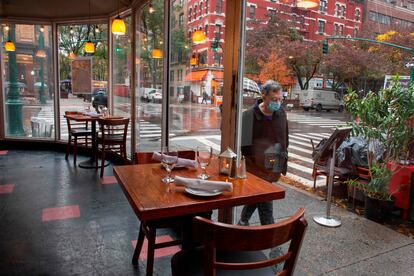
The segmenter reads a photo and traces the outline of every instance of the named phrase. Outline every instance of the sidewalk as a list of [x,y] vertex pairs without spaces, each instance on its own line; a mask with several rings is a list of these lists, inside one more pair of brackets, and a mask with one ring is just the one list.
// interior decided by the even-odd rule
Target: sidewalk
[[[296,266],[295,275],[414,275],[414,240],[407,237],[384,226],[371,221],[343,209],[332,206],[331,214],[341,217],[342,226],[338,228],[328,228],[317,225],[312,219],[314,215],[324,214],[326,210],[326,202],[319,198],[285,184],[281,184],[286,190],[286,199],[274,201],[274,218],[282,219],[292,214],[300,207],[304,207],[306,211],[305,216],[308,223],[308,228],[302,246],[301,253]],[[259,224],[257,211],[252,218],[251,223]],[[241,210],[240,206],[237,211],[237,219]]]

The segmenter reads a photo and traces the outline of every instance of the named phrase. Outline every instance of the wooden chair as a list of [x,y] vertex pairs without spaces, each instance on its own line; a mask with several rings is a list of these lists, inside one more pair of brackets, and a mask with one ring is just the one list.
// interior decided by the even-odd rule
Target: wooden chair
[[[87,121],[82,122],[71,120],[66,117],[67,124],[68,130],[68,137],[67,148],[65,158],[67,160],[69,156],[73,141],[73,147],[74,163],[76,166],[77,154],[77,150],[79,145],[84,145],[87,147],[92,138],[92,131],[88,128],[89,126]],[[64,115],[82,115],[82,112],[72,111],[66,111]]]
[[[332,151],[331,149],[328,153],[323,156],[322,156],[314,161],[312,173],[313,183],[313,189],[316,189],[316,181],[318,176],[325,176],[326,178],[326,188],[328,185],[329,167],[328,163],[330,159],[328,158],[332,155]],[[349,169],[335,166],[334,171],[334,177],[333,175],[334,180],[342,182],[346,181],[349,177],[347,176],[350,171]],[[315,148],[314,143],[312,139],[310,139],[313,151]]]
[[[128,118],[103,118],[98,120],[100,128],[100,132],[97,137],[98,153],[100,153],[101,161],[101,166],[100,177],[102,178],[104,174],[105,160],[105,153],[111,153],[118,154],[127,162],[126,144],[127,136],[128,126],[130,119]],[[98,158],[96,158],[96,166],[98,161]]]
[[[359,183],[359,185],[364,185],[369,183],[371,178],[371,175],[368,167],[355,166],[355,171],[354,173],[356,178]],[[351,186],[353,187],[348,187],[350,193],[347,194],[352,194],[352,209],[355,209],[355,202],[356,200],[360,201],[364,201],[364,196],[362,190],[355,186]],[[351,196],[348,196],[348,203],[349,201],[349,197]]]
[[[157,229],[174,228],[182,228],[185,221],[191,220],[192,216],[184,216],[182,217],[174,217],[163,219],[148,221],[141,221],[138,237],[137,243],[132,260],[132,263],[136,266],[138,263],[138,259],[143,246],[144,238],[146,237],[148,241],[147,260],[147,268],[146,275],[152,275],[153,271],[155,249],[163,248],[173,246],[179,245],[183,242],[180,240],[175,240],[167,242],[156,243],[156,233]],[[159,163],[161,162],[152,159],[153,152],[136,152],[134,157],[136,164],[144,164]],[[195,151],[178,151],[178,156],[182,158],[195,159]]]
[[[219,275],[252,275],[256,276],[265,275],[275,275],[270,266],[284,262],[283,270],[276,275],[293,275],[294,270],[301,246],[307,224],[304,215],[304,209],[300,208],[292,217],[274,224],[261,226],[245,226],[233,225],[216,222],[196,216],[193,220],[193,231],[197,238],[203,241],[204,247],[200,249],[192,250],[183,250],[175,254],[171,260],[172,270],[172,275],[176,276],[195,275],[205,275],[209,276],[218,274]],[[282,255],[268,259],[261,250],[277,247],[291,241],[288,250]]]

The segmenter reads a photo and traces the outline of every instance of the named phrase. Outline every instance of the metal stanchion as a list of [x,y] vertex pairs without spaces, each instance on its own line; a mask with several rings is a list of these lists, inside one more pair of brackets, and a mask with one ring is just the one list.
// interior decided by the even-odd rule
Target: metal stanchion
[[313,220],[317,223],[323,226],[330,227],[339,227],[341,224],[341,220],[337,217],[331,216],[330,212],[331,206],[331,201],[333,185],[334,172],[335,164],[335,157],[337,145],[337,139],[332,145],[332,155],[330,159],[329,165],[329,169],[327,199],[327,204],[326,215],[318,215],[313,217]]

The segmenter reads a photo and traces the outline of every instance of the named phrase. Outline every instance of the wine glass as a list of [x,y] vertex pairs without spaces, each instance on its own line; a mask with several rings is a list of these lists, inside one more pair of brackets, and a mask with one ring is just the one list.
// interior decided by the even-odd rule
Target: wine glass
[[171,176],[171,172],[173,168],[174,168],[178,161],[178,153],[176,148],[171,146],[167,147],[168,146],[162,147],[161,154],[161,162],[167,172],[167,175],[161,181],[167,184],[174,182],[174,178],[172,177]]
[[103,110],[105,106],[103,105],[98,105],[98,113],[101,114],[102,114]]
[[202,170],[202,173],[197,177],[200,179],[206,180],[207,179],[210,177],[207,173],[206,175],[206,167],[210,164],[212,156],[212,147],[210,146],[198,146],[197,149],[197,160]]

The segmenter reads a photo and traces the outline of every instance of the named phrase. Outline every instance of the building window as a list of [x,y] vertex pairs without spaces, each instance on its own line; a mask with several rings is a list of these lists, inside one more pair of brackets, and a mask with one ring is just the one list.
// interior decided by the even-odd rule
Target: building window
[[206,23],[204,30],[204,31],[207,36],[208,32],[208,26]]
[[219,40],[221,39],[221,25],[217,24],[216,23],[215,30],[215,38]]
[[216,0],[216,8],[215,6],[216,13],[222,13],[222,0]]
[[214,53],[214,65],[216,66],[220,66],[221,64],[220,65],[221,58],[221,54],[219,53]]
[[178,81],[182,81],[183,71],[184,70],[180,69],[178,71],[177,69],[178,77]]
[[196,4],[194,7],[194,18],[196,21],[197,17],[197,13],[198,7]]
[[295,26],[297,21],[297,15],[296,14],[292,14],[292,22],[293,26]]
[[268,9],[268,16],[271,18],[275,18],[276,16],[276,10],[274,9]]
[[208,14],[209,4],[209,0],[206,0],[205,3],[205,14],[207,15]]
[[203,3],[201,2],[199,6],[200,14],[201,17],[203,14]]
[[337,4],[335,6],[335,14],[333,15],[338,16],[339,16],[340,10],[340,6],[341,5]]
[[319,20],[318,23],[318,33],[322,34],[325,33],[325,21]]
[[250,5],[249,8],[249,17],[253,19],[254,17],[255,19],[255,11],[256,7],[254,5]]
[[356,27],[353,31],[353,37],[358,37],[358,30]]
[[190,8],[189,11],[188,16],[190,22],[192,18],[192,8]]
[[182,27],[184,23],[184,15],[182,12],[179,16],[179,27]]
[[320,0],[320,9],[318,9],[322,12],[326,12],[327,4],[327,0]]
[[338,32],[338,24],[334,24],[334,26],[333,35],[336,36]]
[[361,10],[357,9],[355,11],[355,19],[356,21],[360,21],[360,11]]
[[174,70],[170,70],[170,81],[174,81]]
[[375,12],[371,11],[369,13],[369,18],[371,21],[378,22],[382,24],[389,25],[391,24],[391,18],[390,16]]
[[178,50],[178,62],[182,62],[183,60],[183,50],[184,49],[180,48]]
[[339,27],[339,35],[342,36],[344,35],[344,27],[345,26],[341,25]]
[[341,8],[341,14],[340,12],[341,17],[344,17],[345,15],[345,6],[342,5]]

